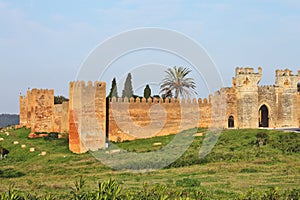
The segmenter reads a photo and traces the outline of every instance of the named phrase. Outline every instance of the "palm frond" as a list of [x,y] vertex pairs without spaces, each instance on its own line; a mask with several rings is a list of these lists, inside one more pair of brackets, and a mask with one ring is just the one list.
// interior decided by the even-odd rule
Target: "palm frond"
[[198,94],[195,92],[196,86],[194,80],[191,78],[187,77],[188,75],[191,71],[190,69],[186,67],[184,68],[180,66],[181,67],[178,67],[174,66],[173,68],[169,68],[165,71],[166,75],[164,79],[162,81],[160,85],[160,93],[163,93],[166,97],[167,93],[169,93],[173,91],[175,92],[175,98],[178,98],[179,94],[182,97],[189,97],[191,93]]

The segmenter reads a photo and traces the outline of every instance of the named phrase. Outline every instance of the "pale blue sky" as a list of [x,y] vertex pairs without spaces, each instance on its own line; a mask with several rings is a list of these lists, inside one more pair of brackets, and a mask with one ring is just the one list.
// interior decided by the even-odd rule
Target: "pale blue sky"
[[263,84],[274,84],[275,68],[289,68],[296,72],[300,67],[300,0],[278,0],[202,1],[156,0],[136,1],[131,0],[109,1],[75,1],[42,1],[32,0],[6,1],[0,0],[0,65],[1,83],[0,88],[1,96],[0,113],[19,113],[19,93],[25,93],[27,88],[54,88],[56,95],[63,95],[68,96],[68,82],[74,80],[81,64],[93,48],[109,37],[130,29],[141,27],[157,27],[170,29],[178,31],[194,39],[205,48],[218,67],[226,86],[231,86],[231,79],[234,75],[234,68],[238,66],[263,67]]

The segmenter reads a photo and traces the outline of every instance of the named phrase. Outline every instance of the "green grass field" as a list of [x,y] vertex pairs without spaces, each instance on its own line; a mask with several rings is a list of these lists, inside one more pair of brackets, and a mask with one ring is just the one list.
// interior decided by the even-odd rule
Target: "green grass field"
[[[267,191],[273,187],[278,187],[280,191],[296,189],[300,192],[300,134],[271,130],[224,130],[210,154],[199,160],[199,151],[205,136],[196,137],[186,152],[178,159],[164,168],[153,171],[133,173],[127,170],[123,171],[114,170],[102,164],[89,153],[77,155],[68,151],[68,140],[61,139],[46,140],[42,138],[28,139],[29,130],[23,128],[9,131],[10,134],[0,133],[0,137],[4,139],[0,145],[10,151],[6,159],[0,160],[0,194],[8,191],[9,186],[13,184],[15,189],[21,193],[30,193],[37,196],[41,196],[50,193],[61,199],[69,197],[75,181],[82,177],[85,181],[85,190],[96,190],[99,182],[110,179],[116,179],[124,190],[131,191],[141,191],[144,185],[151,187],[157,184],[166,186],[168,190],[188,192],[192,189],[205,193],[208,199],[234,199],[254,189],[257,193]],[[170,143],[174,139],[174,135],[119,143],[115,144],[128,152],[141,153],[155,151]],[[259,147],[257,143],[257,132],[263,132],[267,134],[266,144]],[[29,147],[34,147],[36,152],[29,152]],[[162,143],[162,146],[152,146],[158,142]],[[42,151],[48,152],[45,156],[40,155]],[[205,129],[198,129],[198,132],[205,132]],[[20,144],[12,144],[17,140]],[[26,148],[21,148],[21,145],[26,145]],[[120,155],[123,153],[115,153]]]

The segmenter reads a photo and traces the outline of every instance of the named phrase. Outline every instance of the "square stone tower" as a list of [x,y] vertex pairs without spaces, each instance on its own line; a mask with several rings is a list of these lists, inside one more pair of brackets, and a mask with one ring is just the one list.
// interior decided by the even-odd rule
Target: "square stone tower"
[[297,85],[300,80],[300,72],[299,70],[297,75],[293,75],[292,71],[288,69],[284,69],[286,70],[276,70],[276,86],[277,90],[276,95],[276,101],[278,104],[278,111],[277,126],[280,127],[298,127],[298,110],[297,112],[298,107],[297,90]]
[[258,126],[258,84],[261,79],[262,73],[262,68],[260,67],[259,66],[258,71],[259,72],[255,73],[253,68],[249,68],[247,67],[245,68],[236,68],[235,81],[236,87],[237,109],[237,113],[239,125],[239,128],[257,128]]
[[69,148],[72,152],[77,153],[83,153],[89,150],[94,151],[105,148],[106,136],[106,82],[96,82],[93,84],[90,80],[87,84],[83,81],[79,82],[70,82],[70,91],[69,114]]

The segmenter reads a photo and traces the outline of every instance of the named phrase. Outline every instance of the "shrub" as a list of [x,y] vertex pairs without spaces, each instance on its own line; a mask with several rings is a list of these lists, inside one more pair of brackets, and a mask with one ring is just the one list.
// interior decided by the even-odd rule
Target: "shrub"
[[255,135],[257,140],[256,141],[257,146],[261,147],[262,146],[267,144],[269,137],[267,133],[263,132],[259,132]]
[[59,133],[54,132],[50,132],[47,136],[44,137],[45,140],[53,140],[58,138]]
[[176,182],[176,186],[189,187],[196,187],[200,186],[200,181],[196,179],[185,178],[181,180],[177,180]]
[[2,194],[0,194],[0,200],[18,200],[25,199],[19,194],[20,193],[14,190],[14,185],[10,185],[8,191]]
[[25,175],[24,173],[20,172],[10,168],[11,169],[0,170],[0,177],[3,178],[15,178],[20,177]]
[[116,180],[109,179],[108,181],[103,181],[105,182],[98,183],[98,190],[92,195],[93,199],[110,199],[115,200],[122,199],[121,196],[121,188],[119,184]]

